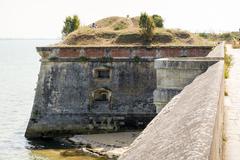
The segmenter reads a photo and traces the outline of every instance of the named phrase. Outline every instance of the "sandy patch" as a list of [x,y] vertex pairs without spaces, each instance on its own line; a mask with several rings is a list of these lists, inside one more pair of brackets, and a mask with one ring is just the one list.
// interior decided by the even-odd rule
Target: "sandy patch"
[[81,135],[76,135],[68,139],[71,141],[75,143],[76,144],[85,144],[89,146],[91,146],[91,148],[90,150],[95,153],[100,153],[98,154],[106,155],[109,157],[117,157],[124,153],[128,148],[128,147],[140,133],[139,131],[135,132],[125,132],[111,133],[101,134]]

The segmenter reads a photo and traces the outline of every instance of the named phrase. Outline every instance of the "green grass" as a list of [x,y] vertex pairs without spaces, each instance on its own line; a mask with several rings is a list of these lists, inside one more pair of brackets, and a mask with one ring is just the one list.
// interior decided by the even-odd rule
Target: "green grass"
[[225,85],[224,92],[224,96],[228,96],[228,92],[226,87]]
[[231,46],[235,49],[239,49],[240,48],[240,44],[234,44]]
[[[138,25],[139,17],[128,18],[122,17],[110,17],[102,19],[96,22],[96,28],[91,28],[87,26],[80,27],[79,29],[71,33],[60,43],[57,45],[95,45],[99,46],[110,45],[141,45],[146,44],[143,38]],[[154,33],[153,40],[147,45],[207,45],[215,45],[211,42],[201,37],[197,34],[191,33],[187,31],[176,29],[155,28]]]
[[113,25],[113,29],[116,30],[120,30],[125,29],[129,26],[128,25],[126,22],[122,21],[119,22]]
[[226,48],[225,46],[224,60],[224,75],[225,79],[229,78],[229,72],[232,65],[232,56],[228,54],[227,55]]
[[232,43],[232,47],[235,49],[236,49],[240,48],[240,38],[238,39],[234,39]]
[[238,32],[234,32],[218,33],[208,33],[204,32],[202,33],[198,33],[199,36],[205,39],[212,41],[226,41],[228,43],[233,43],[235,39],[239,39],[240,37],[240,33]]

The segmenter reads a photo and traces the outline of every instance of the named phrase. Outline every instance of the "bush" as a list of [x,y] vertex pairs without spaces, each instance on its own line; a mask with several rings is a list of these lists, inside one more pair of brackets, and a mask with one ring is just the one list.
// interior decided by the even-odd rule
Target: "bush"
[[207,39],[215,41],[220,41],[233,42],[235,38],[236,39],[239,39],[240,37],[240,36],[239,32],[229,32],[225,33],[199,33],[199,36],[204,38]]
[[141,57],[137,56],[134,56],[133,59],[134,64],[135,63],[139,63],[141,61]]
[[240,48],[240,39],[238,39],[234,38],[232,43],[232,47],[235,49]]
[[119,30],[126,29],[128,24],[126,22],[122,21],[119,22],[113,25],[113,29],[115,30]]
[[153,43],[160,43],[158,42],[163,43],[171,43],[174,39],[173,35],[169,33],[165,33],[164,32],[160,33],[156,33],[153,37]]
[[140,34],[134,33],[130,33],[126,34],[122,34],[117,37],[116,42],[117,43],[127,43],[125,44],[134,43],[141,43],[143,42]]
[[204,38],[207,39],[209,38],[209,34],[207,33],[202,32],[204,33],[199,33],[199,36]]
[[148,41],[152,41],[154,29],[155,27],[154,23],[151,16],[150,18],[147,14],[148,13],[141,13],[139,24],[139,26],[141,29],[141,33],[145,40]]
[[52,56],[47,59],[50,61],[54,61],[58,60],[58,57],[56,56]]
[[220,33],[220,37],[219,35],[220,39],[227,41],[232,41],[233,36],[232,35],[231,33],[222,33],[221,35]]
[[78,60],[79,60],[79,61],[84,63],[89,61],[89,58],[84,56],[80,56]]
[[62,36],[64,37],[68,35],[70,33],[77,29],[78,29],[79,25],[80,25],[80,21],[77,15],[72,16],[74,17],[69,16],[67,17],[66,18],[64,22],[64,25],[62,31]]
[[161,28],[163,27],[163,20],[161,16],[159,15],[153,15],[152,18],[154,23],[156,27]]
[[229,72],[230,68],[232,65],[232,56],[231,56],[226,53],[226,49],[225,47],[224,60],[224,75],[225,79],[229,78]]
[[224,96],[228,96],[228,93],[225,85],[224,92]]
[[183,31],[178,31],[176,33],[175,31],[175,35],[179,38],[184,39],[190,38],[192,36],[188,33]]

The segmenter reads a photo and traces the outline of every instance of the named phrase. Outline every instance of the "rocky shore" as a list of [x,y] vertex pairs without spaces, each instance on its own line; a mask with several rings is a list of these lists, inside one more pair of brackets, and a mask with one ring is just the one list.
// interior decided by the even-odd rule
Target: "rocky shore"
[[[74,153],[78,153],[82,152],[95,157],[104,157],[107,159],[115,159],[125,152],[128,148],[129,146],[140,133],[140,131],[136,131],[132,132],[124,132],[112,133],[100,134],[80,135],[76,135],[67,139],[72,143],[77,146],[81,146]],[[72,152],[67,153],[67,152],[64,154],[74,154],[73,150]]]

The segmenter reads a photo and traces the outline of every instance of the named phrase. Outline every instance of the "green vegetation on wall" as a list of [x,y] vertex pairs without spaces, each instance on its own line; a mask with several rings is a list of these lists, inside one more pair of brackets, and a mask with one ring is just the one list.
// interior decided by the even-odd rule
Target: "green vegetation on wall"
[[80,56],[79,58],[79,62],[83,62],[84,63],[89,61],[89,58],[84,56]]
[[134,56],[133,59],[134,64],[135,63],[139,63],[141,61],[141,57],[137,56]]
[[113,59],[112,57],[107,57],[106,56],[98,58],[98,61],[102,63],[110,63],[114,60]]

